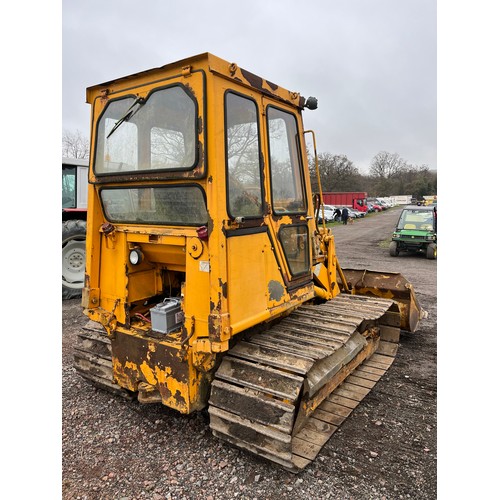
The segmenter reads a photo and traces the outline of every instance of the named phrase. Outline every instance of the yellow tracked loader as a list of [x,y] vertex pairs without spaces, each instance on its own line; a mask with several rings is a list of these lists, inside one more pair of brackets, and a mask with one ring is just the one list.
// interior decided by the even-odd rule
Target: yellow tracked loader
[[307,162],[305,133],[301,111],[316,108],[317,99],[307,98],[207,53],[87,88],[87,100],[92,110],[85,284],[81,301],[89,322],[78,337],[73,363],[78,373],[100,387],[145,403],[162,403],[185,414],[208,409],[212,433],[226,441],[297,472],[304,468],[391,365],[397,350],[400,328],[415,331],[423,314],[411,286],[400,274],[340,269],[330,228],[317,224],[322,192],[313,196]]

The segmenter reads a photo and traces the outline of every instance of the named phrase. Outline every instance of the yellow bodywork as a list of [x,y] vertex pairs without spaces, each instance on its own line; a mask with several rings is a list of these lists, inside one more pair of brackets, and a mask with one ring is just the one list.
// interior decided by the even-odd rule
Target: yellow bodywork
[[[304,100],[298,94],[278,87],[210,54],[204,54],[186,60],[88,88],[87,101],[92,107],[91,171],[90,175],[86,275],[83,304],[89,318],[104,325],[112,341],[114,378],[120,386],[133,391],[159,394],[163,403],[184,413],[199,409],[206,403],[207,389],[219,354],[228,350],[232,338],[240,332],[287,314],[314,296],[313,269],[326,259],[313,251],[319,248],[312,204],[307,202],[312,196],[307,170],[306,149],[303,134],[298,134],[302,186],[306,209],[299,214],[277,215],[278,206],[272,208],[266,113],[267,105],[275,106],[296,120],[299,132],[303,129],[301,115]],[[99,122],[110,103],[130,96],[146,100],[161,87],[180,87],[196,100],[198,161],[194,168],[176,174],[160,173],[151,178],[146,174],[96,175]],[[241,220],[228,214],[224,100],[227,92],[250,99],[257,109],[260,146],[263,207],[262,218]],[[142,224],[109,220],[100,193],[102,189],[157,186],[194,184],[200,187],[206,200],[208,238],[201,238],[197,226]],[[180,291],[184,321],[179,330],[165,336],[148,334],[147,310],[158,297],[169,296],[172,289]],[[308,270],[294,277],[279,235],[283,226],[303,226],[308,241],[296,242],[298,255],[288,256],[308,263]],[[130,265],[129,254],[133,248],[140,249],[145,259],[137,265]],[[104,160],[113,162],[112,152]]]
[[[348,287],[336,260],[332,231],[316,224],[301,113],[306,103],[304,98],[208,53],[87,88],[87,101],[92,107],[85,288],[81,302],[88,317],[104,326],[111,340],[114,379],[121,387],[139,393],[140,401],[159,401],[185,414],[205,407],[210,384],[221,357],[237,334],[284,316],[312,298],[330,299]],[[167,297],[181,298],[182,320],[178,328],[165,334],[152,329],[150,309]],[[166,212],[185,202],[188,194],[194,201],[176,215],[179,220],[160,220],[158,205]],[[251,147],[234,158],[232,149],[246,138]],[[114,141],[130,149],[132,158],[123,158]],[[172,95],[181,96],[188,113],[181,109]],[[183,151],[192,153],[184,163],[177,158]],[[178,148],[164,155],[159,148],[174,147]],[[134,220],[130,206],[142,215]],[[131,251],[141,256],[132,264]],[[233,120],[230,136],[228,108]],[[163,131],[158,121],[171,127]],[[247,163],[253,170],[243,171]]]

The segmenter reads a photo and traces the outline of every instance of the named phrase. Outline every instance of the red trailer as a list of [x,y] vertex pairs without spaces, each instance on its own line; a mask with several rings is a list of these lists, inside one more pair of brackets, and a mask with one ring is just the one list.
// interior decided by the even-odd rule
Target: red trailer
[[344,206],[352,208],[358,210],[362,212],[367,212],[367,192],[323,192],[323,202],[328,205],[332,205],[336,207],[340,207]]

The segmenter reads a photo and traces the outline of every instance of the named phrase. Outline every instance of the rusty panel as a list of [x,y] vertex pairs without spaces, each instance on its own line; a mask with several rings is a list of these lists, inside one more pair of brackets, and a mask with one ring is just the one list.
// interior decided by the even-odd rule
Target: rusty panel
[[365,270],[343,269],[343,272],[349,285],[353,290],[356,295],[365,295],[392,299],[398,303],[401,315],[401,328],[408,330],[413,332],[417,330],[420,320],[426,317],[426,313],[421,307],[414,292],[413,287],[404,276],[399,273],[387,273]]
[[153,338],[131,334],[127,334],[117,331],[115,337],[112,341],[113,363],[114,376],[120,385],[132,391],[137,391],[141,382],[153,387],[160,393],[163,404],[184,413],[188,413],[202,408],[206,402],[201,400],[207,397],[204,376],[192,367],[187,351],[180,349],[181,345],[174,346]]

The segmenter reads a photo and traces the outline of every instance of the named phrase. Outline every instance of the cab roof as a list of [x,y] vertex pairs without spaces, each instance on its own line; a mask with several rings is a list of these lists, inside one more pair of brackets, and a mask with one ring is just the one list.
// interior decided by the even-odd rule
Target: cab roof
[[204,70],[208,72],[253,88],[263,93],[286,102],[303,110],[307,101],[297,92],[293,92],[281,87],[270,81],[241,68],[235,63],[231,63],[210,53],[206,52],[186,58],[161,66],[111,80],[87,88],[87,103],[92,103],[92,97],[102,92],[109,92],[113,89],[125,88],[131,83],[141,79],[153,82],[167,73],[184,74],[185,71]]

